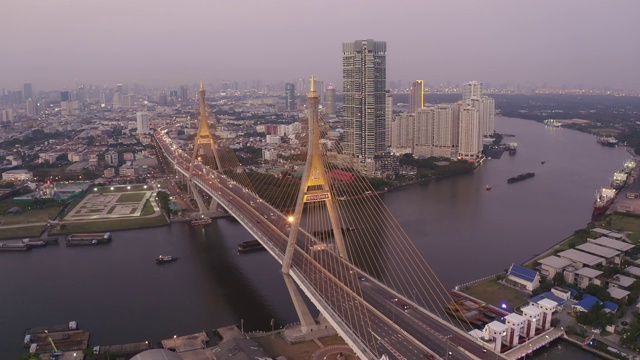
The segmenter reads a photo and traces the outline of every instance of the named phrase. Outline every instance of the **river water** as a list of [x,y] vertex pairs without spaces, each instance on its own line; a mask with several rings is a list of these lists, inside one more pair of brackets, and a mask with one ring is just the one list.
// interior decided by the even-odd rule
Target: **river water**
[[[91,331],[91,345],[106,345],[160,339],[243,322],[245,331],[270,329],[270,320],[274,319],[278,328],[296,320],[295,312],[275,260],[267,252],[238,255],[237,243],[252,239],[240,224],[230,219],[222,219],[204,227],[194,228],[186,224],[175,224],[160,228],[114,232],[114,242],[105,246],[67,248],[63,246],[52,246],[27,252],[0,253],[0,359],[12,359],[22,352],[21,344],[23,329],[36,326],[62,324],[75,319],[83,329]],[[518,154],[487,161],[474,173],[440,181],[397,189],[383,195],[385,202],[447,287],[499,272],[514,263],[520,263],[543,251],[589,222],[595,189],[608,183],[610,177],[630,156],[623,147],[609,148],[598,145],[593,136],[566,129],[547,128],[532,121],[497,117],[496,126],[498,132],[516,134],[515,138],[504,139],[518,143]],[[584,358],[581,350],[561,343],[534,357],[547,358]],[[530,171],[537,173],[533,179],[507,185],[506,178]],[[176,263],[156,265],[154,260],[160,253],[180,257]],[[485,185],[492,185],[492,190],[486,192]]]

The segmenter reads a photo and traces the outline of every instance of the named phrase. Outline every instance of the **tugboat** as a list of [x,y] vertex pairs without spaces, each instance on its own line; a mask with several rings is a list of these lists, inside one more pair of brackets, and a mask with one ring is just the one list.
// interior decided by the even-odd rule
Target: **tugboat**
[[545,164],[547,162],[545,161],[541,161],[541,164]]
[[492,189],[493,188],[489,185],[486,185],[485,190],[488,191]]
[[168,256],[164,255],[160,255],[156,260],[156,263],[159,264],[169,263],[170,262],[176,261],[179,259],[176,257]]

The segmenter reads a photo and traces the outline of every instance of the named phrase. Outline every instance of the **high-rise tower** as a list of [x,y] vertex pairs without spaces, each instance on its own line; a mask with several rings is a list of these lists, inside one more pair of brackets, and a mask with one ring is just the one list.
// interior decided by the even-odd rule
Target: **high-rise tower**
[[293,83],[286,83],[285,85],[286,107],[286,111],[291,111],[295,110],[296,106],[295,91],[295,87]]
[[472,98],[480,98],[482,95],[482,83],[481,83],[477,81],[471,81],[462,85],[462,90],[463,100],[468,100]]
[[359,158],[361,165],[372,160],[374,155],[385,150],[385,114],[386,104],[385,100],[386,78],[386,42],[369,40],[358,40],[342,44],[343,63],[344,122],[345,134],[344,153]]
[[334,87],[330,85],[330,86],[326,88],[325,102],[324,106],[325,112],[328,115],[335,115],[336,110],[335,101],[336,91]]
[[188,96],[188,88],[186,85],[182,85],[181,87],[180,85],[180,99],[181,103],[185,104],[186,103],[189,101]]
[[30,83],[25,83],[23,86],[23,96],[25,101],[29,99],[30,99],[37,100],[33,98],[32,84]]
[[144,134],[149,132],[149,128],[150,114],[146,112],[138,112],[136,113],[137,125],[137,133],[140,134]]
[[424,80],[415,80],[412,85],[409,96],[409,106],[408,113],[415,113],[419,109],[424,107]]

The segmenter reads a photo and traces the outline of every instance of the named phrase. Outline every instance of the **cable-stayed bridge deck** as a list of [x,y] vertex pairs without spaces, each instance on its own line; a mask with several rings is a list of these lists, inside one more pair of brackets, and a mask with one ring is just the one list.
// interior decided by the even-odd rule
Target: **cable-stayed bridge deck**
[[[189,153],[173,142],[167,133],[175,125],[169,125],[156,131],[155,138],[160,149],[180,177],[186,181],[202,212],[221,205],[244,226],[282,266],[282,272],[304,331],[312,331],[315,325],[293,282],[301,289],[358,355],[364,359],[412,359],[435,358],[462,359],[495,359],[503,356],[487,350],[480,340],[467,335],[465,328],[470,329],[470,325],[446,314],[445,308],[454,301],[412,243],[366,180],[359,180],[354,170],[349,177],[332,177],[338,170],[345,174],[344,167],[328,160],[327,145],[320,136],[327,128],[319,123],[318,99],[312,80],[312,89],[308,96],[309,110],[308,143],[302,178],[298,180],[244,172],[233,152],[217,144],[208,127],[203,86],[200,92],[200,126],[195,140],[193,152]],[[204,200],[207,196],[212,200],[208,207]],[[284,213],[279,209],[293,209],[292,213]],[[346,197],[351,200],[333,202]]]

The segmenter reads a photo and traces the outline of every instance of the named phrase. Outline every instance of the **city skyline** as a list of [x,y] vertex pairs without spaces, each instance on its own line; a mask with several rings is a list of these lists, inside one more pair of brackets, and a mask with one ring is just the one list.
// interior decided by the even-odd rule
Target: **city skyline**
[[[414,79],[424,79],[427,84],[452,82],[460,83],[474,79],[493,84],[509,83],[590,88],[594,86],[637,90],[640,76],[634,69],[638,48],[630,45],[640,25],[634,23],[633,16],[640,8],[640,4],[632,1],[617,2],[614,6],[596,1],[520,2],[493,1],[478,3],[447,2],[439,1],[413,5],[410,13],[402,3],[348,1],[344,2],[330,1],[319,8],[310,3],[280,0],[271,2],[246,1],[223,4],[205,4],[141,1],[122,6],[116,3],[89,3],[70,0],[54,3],[23,1],[4,7],[12,16],[1,23],[0,32],[6,34],[3,40],[1,87],[12,90],[22,89],[24,83],[32,83],[37,90],[71,88],[77,83],[109,84],[138,82],[152,86],[185,84],[204,78],[206,82],[227,79],[272,81],[305,78],[313,72],[328,83],[339,84],[341,63],[337,59],[342,42],[360,38],[385,39],[390,51],[387,79],[401,80],[407,87]],[[204,39],[211,45],[204,48],[198,45]],[[309,23],[314,36],[308,38]],[[23,26],[24,19],[29,19],[30,26]]]

